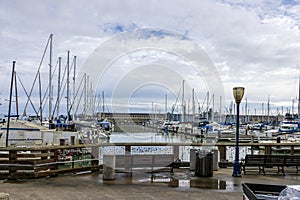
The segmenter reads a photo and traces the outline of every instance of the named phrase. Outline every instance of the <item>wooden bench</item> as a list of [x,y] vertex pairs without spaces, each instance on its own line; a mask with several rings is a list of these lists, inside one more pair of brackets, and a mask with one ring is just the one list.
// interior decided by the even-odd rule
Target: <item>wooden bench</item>
[[132,175],[132,171],[137,170],[146,172],[150,172],[152,173],[156,171],[160,171],[164,169],[169,169],[171,173],[173,172],[173,168],[174,156],[171,154],[160,154],[142,155],[138,154],[136,155],[132,154],[128,155],[126,154],[124,155],[115,155],[115,166],[116,170],[123,172],[128,172]]
[[296,171],[297,169],[296,173],[298,174],[300,163],[300,156],[298,155],[290,155],[292,156],[287,156],[285,160],[285,166],[290,167],[296,167]]
[[262,171],[264,174],[264,167],[265,159],[265,155],[246,155],[245,159],[242,163],[242,168],[244,172],[245,175],[246,173],[246,166],[253,167],[258,167],[259,171],[259,175]]
[[277,167],[278,169],[278,174],[280,171],[285,175],[284,167],[296,167],[296,173],[298,173],[300,164],[300,156],[296,155],[246,155],[245,159],[242,163],[242,168],[244,172],[245,175],[246,173],[246,166],[249,167],[258,167],[259,171],[259,175],[262,171],[265,176],[265,168],[270,167]]

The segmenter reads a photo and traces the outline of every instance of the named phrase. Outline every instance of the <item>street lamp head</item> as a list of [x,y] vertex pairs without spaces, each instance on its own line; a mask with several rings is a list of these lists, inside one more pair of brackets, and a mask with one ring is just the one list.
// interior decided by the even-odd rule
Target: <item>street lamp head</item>
[[233,90],[233,95],[235,99],[235,101],[238,105],[240,103],[243,97],[245,88],[243,87],[234,87]]

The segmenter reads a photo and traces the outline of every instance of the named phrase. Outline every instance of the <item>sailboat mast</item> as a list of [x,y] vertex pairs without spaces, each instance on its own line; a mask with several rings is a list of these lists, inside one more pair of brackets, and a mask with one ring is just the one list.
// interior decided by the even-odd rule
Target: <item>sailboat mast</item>
[[85,72],[84,74],[84,89],[83,87],[84,95],[84,108],[83,112],[84,116],[86,116],[87,104],[87,90],[86,92],[87,88],[86,90],[87,86],[86,88],[87,82],[87,76]]
[[207,121],[209,121],[209,91],[207,91],[207,114],[206,112]]
[[245,120],[247,124],[248,122],[248,112],[247,112],[248,110],[247,106],[248,108],[247,102],[247,98],[245,98],[245,103],[246,101],[245,106]]
[[105,106],[104,95],[104,91],[102,91],[102,119],[106,118],[105,117],[104,110],[105,112]]
[[270,114],[270,95],[268,95],[268,99],[267,110],[267,122],[269,122]]
[[59,59],[58,75],[58,82],[57,97],[57,118],[59,117],[60,101],[61,84],[60,80],[61,82],[61,57],[57,58]]
[[222,112],[221,114],[222,110],[222,96],[220,96],[220,102],[219,115],[219,122],[222,122]]
[[16,113],[17,119],[19,119],[19,115],[18,100],[18,94],[17,85],[17,81],[16,76],[17,76],[16,72],[14,72],[14,76],[15,88],[15,97],[16,109]]
[[52,119],[52,113],[51,115],[52,111],[52,46],[53,34],[50,34],[50,50],[49,55],[50,53],[49,58],[49,120]]
[[167,108],[167,94],[165,94],[165,117],[167,120],[168,116],[168,114],[167,111],[168,113]]
[[212,94],[212,122],[214,122],[214,94]]
[[9,129],[10,127],[10,123],[11,107],[12,97],[13,83],[13,79],[15,71],[15,65],[16,61],[13,61],[12,74],[11,80],[10,93],[9,103],[8,114],[7,128],[6,137],[6,147],[8,147]]
[[[76,62],[77,58],[78,57],[74,56],[74,64],[73,79],[73,101],[72,105],[75,105],[75,95],[76,97],[75,92],[76,94],[75,89],[75,82],[76,68]],[[73,121],[75,118],[75,112],[73,112]]]
[[70,120],[69,117],[70,117],[69,112],[69,90],[70,90],[69,86],[70,82],[69,77],[70,73],[69,60],[69,55],[70,51],[68,49],[67,54],[67,111],[68,117],[67,115],[68,120]]
[[182,89],[183,87],[182,92],[182,122],[185,122],[185,107],[184,92],[184,83],[185,83],[183,79],[182,85]]
[[192,123],[196,122],[195,121],[195,102],[194,91],[194,87],[192,90]]
[[42,127],[43,117],[43,113],[42,98],[42,90],[41,86],[42,88],[41,83],[41,81],[40,70],[38,74],[39,86],[39,92],[40,106],[39,111],[40,109],[40,124]]
[[300,118],[300,75],[298,78],[298,118]]

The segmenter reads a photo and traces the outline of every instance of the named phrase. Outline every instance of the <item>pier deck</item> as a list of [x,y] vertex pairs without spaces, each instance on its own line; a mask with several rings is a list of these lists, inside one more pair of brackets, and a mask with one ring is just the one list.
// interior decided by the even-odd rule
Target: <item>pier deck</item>
[[228,200],[243,199],[242,194],[242,183],[253,183],[287,185],[292,185],[299,184],[300,180],[300,176],[296,175],[289,175],[285,176],[279,175],[257,176],[257,174],[248,174],[241,177],[232,177],[232,168],[223,168],[218,171],[214,171],[213,177],[207,178],[199,177],[195,177],[192,172],[187,169],[175,169],[173,179],[166,173],[158,173],[152,180],[150,174],[137,174],[131,177],[127,174],[121,173],[116,174],[116,179],[107,181],[102,179],[102,172],[96,172],[89,174],[73,175],[60,175],[54,178],[45,178],[10,181],[3,181],[0,183],[1,191],[9,194],[11,199],[29,199],[33,200],[38,199],[92,199],[121,199],[125,200],[130,199],[170,199],[174,200],[179,199],[194,199],[217,200],[221,199]]

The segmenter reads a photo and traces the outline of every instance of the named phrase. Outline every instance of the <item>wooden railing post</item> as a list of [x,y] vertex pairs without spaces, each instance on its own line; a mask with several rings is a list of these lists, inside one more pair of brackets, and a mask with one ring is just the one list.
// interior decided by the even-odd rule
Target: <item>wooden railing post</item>
[[272,146],[265,146],[265,155],[271,155],[272,153]]
[[173,146],[173,152],[174,160],[179,160],[179,146],[177,145],[175,146]]
[[294,146],[292,145],[289,147],[291,148],[290,151],[290,155],[294,155]]
[[[9,150],[9,165],[10,163],[12,165],[17,164],[17,151],[15,150]],[[17,172],[17,166],[10,166],[9,169],[9,178],[11,179],[18,178],[16,174]]]
[[[99,166],[99,147],[97,146],[93,146],[92,149],[92,156],[91,160],[92,158],[91,165],[92,167],[95,166]],[[93,168],[92,169],[93,172]]]
[[126,145],[125,148],[125,154],[131,154],[131,145]]
[[52,169],[57,170],[58,170],[58,150],[56,147],[54,150],[53,148],[53,154],[54,152],[53,158],[54,163],[55,161],[54,168]]
[[220,154],[220,161],[225,161],[226,159],[226,146],[218,146],[218,147]]

